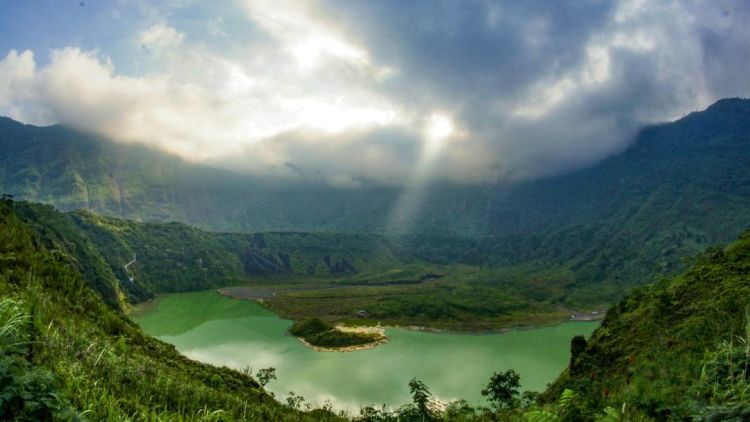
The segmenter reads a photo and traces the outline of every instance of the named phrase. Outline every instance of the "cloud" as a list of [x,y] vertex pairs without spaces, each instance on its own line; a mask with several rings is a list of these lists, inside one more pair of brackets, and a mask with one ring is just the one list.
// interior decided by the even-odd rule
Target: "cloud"
[[351,23],[355,41],[369,46],[373,61],[385,61],[400,71],[386,86],[390,96],[413,107],[435,107],[451,110],[458,121],[467,127],[473,140],[496,159],[484,170],[487,177],[519,178],[544,176],[586,165],[624,148],[641,125],[677,117],[685,112],[704,107],[722,96],[748,96],[750,77],[743,73],[750,61],[750,36],[743,22],[748,16],[748,7],[740,2],[712,3],[664,2],[505,2],[397,1],[364,2],[348,7],[346,1],[327,0],[328,10],[336,11],[339,20]]
[[[385,100],[370,92],[337,88],[327,89],[328,82],[316,80],[305,81],[274,70],[250,73],[243,64],[191,51],[172,51],[173,66],[168,71],[137,77],[118,75],[112,62],[98,53],[68,48],[54,51],[47,66],[37,69],[31,51],[20,53],[12,51],[0,63],[1,88],[4,94],[3,113],[20,120],[40,124],[59,122],[105,135],[121,141],[149,143],[192,160],[208,160],[224,156],[231,157],[238,149],[253,150],[246,147],[283,133],[306,129],[326,134],[334,134],[355,126],[365,128],[385,125],[395,120],[395,112]],[[278,165],[286,161],[285,157],[279,157]],[[300,139],[302,145],[310,142],[306,139]]]
[[[337,186],[355,187],[370,183],[411,185],[437,179],[468,183],[540,177],[584,166],[625,148],[641,125],[671,119],[727,96],[750,96],[750,28],[750,5],[737,1],[695,2],[596,1],[522,2],[429,0],[361,2],[338,0],[238,0],[237,6],[251,32],[240,38],[228,11],[207,17],[191,31],[180,27],[176,12],[162,16],[150,9],[146,26],[134,25],[132,60],[149,64],[149,72],[121,72],[108,54],[108,44],[92,51],[74,47],[52,50],[48,63],[39,64],[31,51],[11,51],[0,63],[0,113],[35,124],[61,122],[127,142],[145,142],[191,159],[225,166],[250,173],[323,180]],[[450,128],[436,142],[436,128]],[[216,38],[233,48],[217,48]]]
[[20,54],[13,49],[0,63],[0,109],[7,115],[15,117],[20,117],[25,115],[24,106],[29,102],[33,102],[33,90],[30,86],[36,72],[36,67],[32,51],[26,51]]
[[185,35],[163,22],[158,22],[141,31],[138,37],[141,48],[149,50],[158,53],[178,47],[183,41]]

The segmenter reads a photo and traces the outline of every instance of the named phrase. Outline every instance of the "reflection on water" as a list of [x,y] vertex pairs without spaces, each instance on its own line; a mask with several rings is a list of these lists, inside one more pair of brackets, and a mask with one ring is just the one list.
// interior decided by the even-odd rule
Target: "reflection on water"
[[269,384],[268,389],[283,399],[291,390],[318,405],[330,398],[335,408],[356,411],[363,405],[374,404],[396,407],[409,401],[407,383],[413,376],[423,380],[438,398],[445,400],[463,398],[474,404],[484,404],[480,392],[493,372],[512,368],[521,374],[523,389],[541,390],[558,375],[569,359],[569,341],[574,335],[591,333],[598,323],[579,322],[502,334],[480,335],[416,332],[399,329],[386,329],[390,342],[373,349],[347,353],[335,352],[317,352],[307,349],[296,339],[286,333],[292,322],[280,318],[254,302],[229,299],[212,292],[165,295],[152,310],[138,317],[138,321],[147,332],[175,345],[180,351],[192,359],[235,368],[251,367],[255,370],[271,366],[277,368],[278,379]]

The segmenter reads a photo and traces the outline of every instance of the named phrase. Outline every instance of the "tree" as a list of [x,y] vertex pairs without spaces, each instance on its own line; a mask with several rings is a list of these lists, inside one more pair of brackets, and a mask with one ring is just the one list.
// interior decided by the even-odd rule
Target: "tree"
[[487,396],[492,405],[498,410],[506,408],[514,408],[518,407],[519,401],[517,397],[519,395],[520,377],[513,369],[503,372],[496,372],[492,375],[488,384],[481,392],[482,396]]
[[296,395],[295,393],[290,391],[286,401],[287,406],[295,410],[300,410],[305,401],[304,397],[300,395]]
[[272,367],[261,369],[256,373],[256,377],[261,386],[264,387],[272,380],[277,380],[276,373],[276,369]]
[[409,385],[409,389],[412,396],[412,402],[422,420],[432,420],[432,411],[430,403],[432,398],[432,394],[428,388],[423,382],[416,379],[417,378],[412,378],[408,385]]

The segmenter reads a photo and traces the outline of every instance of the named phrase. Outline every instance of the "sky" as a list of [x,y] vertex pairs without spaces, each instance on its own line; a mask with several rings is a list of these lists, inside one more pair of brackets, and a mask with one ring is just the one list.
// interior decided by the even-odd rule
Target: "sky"
[[642,125],[676,119],[724,97],[750,97],[750,2],[738,0],[670,1],[311,0],[86,0],[0,0],[0,114],[37,126],[60,123],[109,137],[119,142],[145,143],[190,160],[260,175],[320,180],[342,188],[374,184],[414,186],[438,179],[458,183],[490,183],[555,175],[593,163],[626,148]]

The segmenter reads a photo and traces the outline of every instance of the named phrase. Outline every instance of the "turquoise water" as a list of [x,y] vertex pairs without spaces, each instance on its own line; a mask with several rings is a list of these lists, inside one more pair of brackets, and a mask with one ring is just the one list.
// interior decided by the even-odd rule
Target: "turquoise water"
[[466,399],[473,404],[485,404],[480,392],[494,371],[513,369],[520,373],[523,389],[541,390],[563,370],[569,358],[569,341],[576,334],[588,335],[597,327],[598,322],[573,322],[547,327],[496,334],[473,335],[469,334],[420,332],[391,328],[385,330],[390,341],[373,349],[350,352],[317,352],[304,347],[300,341],[286,333],[292,322],[285,320],[254,302],[230,299],[213,292],[198,292],[163,296],[152,309],[136,318],[146,332],[174,345],[181,352],[192,359],[239,369],[249,367],[255,370],[271,366],[277,369],[278,380],[271,381],[267,388],[282,399],[291,391],[318,405],[330,399],[336,408],[357,411],[362,405],[381,404],[396,407],[409,401],[407,383],[413,377],[421,379],[440,400]]

